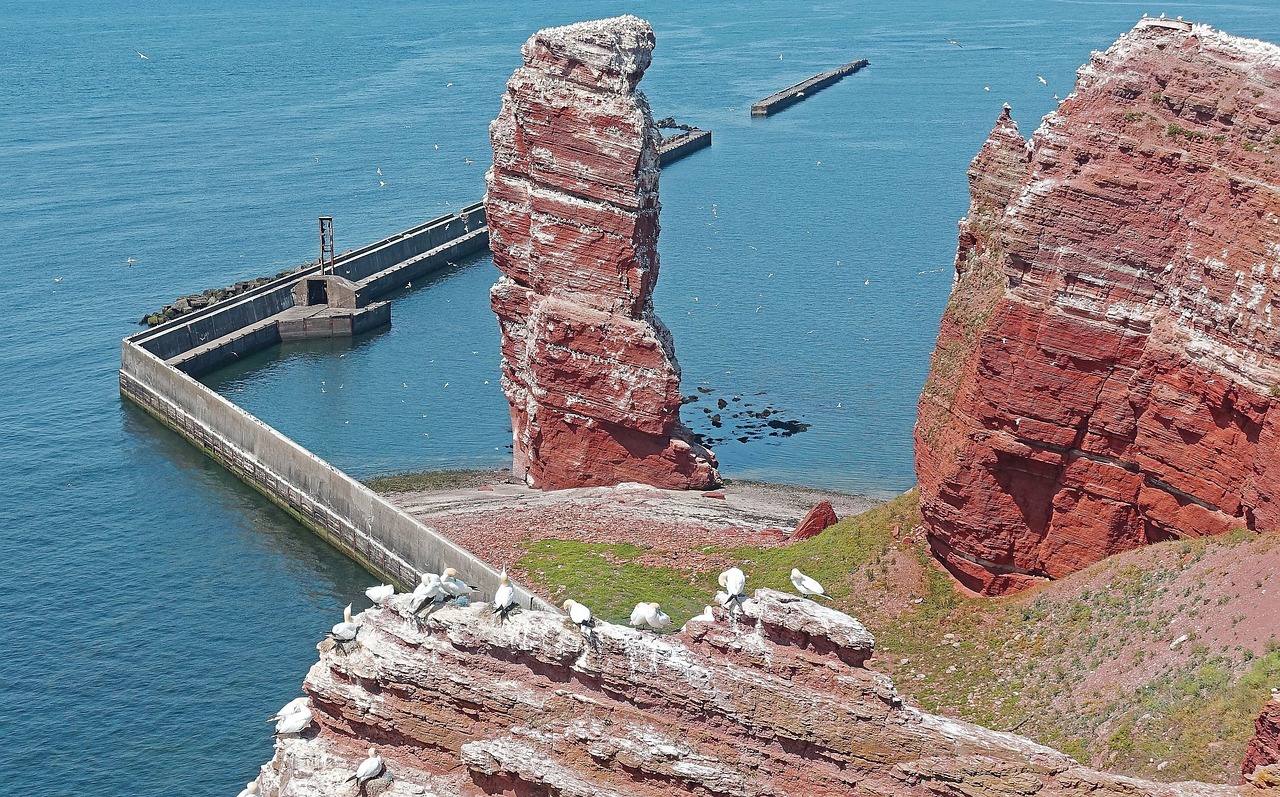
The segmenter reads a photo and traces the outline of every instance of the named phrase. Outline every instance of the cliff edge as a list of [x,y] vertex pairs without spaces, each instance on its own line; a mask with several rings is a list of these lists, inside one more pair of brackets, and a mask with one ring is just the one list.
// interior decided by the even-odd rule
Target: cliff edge
[[712,608],[675,634],[662,635],[601,623],[586,635],[565,616],[539,611],[522,612],[501,624],[485,604],[438,610],[424,627],[392,608],[374,608],[357,617],[359,642],[342,650],[325,641],[304,685],[316,723],[300,735],[282,738],[258,780],[267,796],[296,797],[356,793],[356,785],[345,783],[373,742],[391,774],[365,790],[388,795],[654,795],[962,795],[1238,795],[1239,788],[1193,783],[1160,784],[1096,772],[1026,738],[928,714],[903,705],[888,677],[865,668],[875,640],[857,620],[806,598],[758,589],[739,612]]
[[1079,570],[1111,554],[1155,541],[1280,526],[1280,327],[1280,164],[1280,48],[1179,21],[1146,19],[1079,70],[1076,88],[1026,141],[1006,108],[969,171],[972,200],[968,217],[961,221],[955,283],[919,406],[915,456],[924,526],[935,555],[966,587],[996,595]]

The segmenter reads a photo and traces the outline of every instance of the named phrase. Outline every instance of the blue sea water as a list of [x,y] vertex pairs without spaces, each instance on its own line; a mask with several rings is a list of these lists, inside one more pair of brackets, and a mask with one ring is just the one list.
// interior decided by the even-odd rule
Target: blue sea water
[[[334,215],[340,248],[353,248],[480,198],[488,127],[524,39],[537,28],[630,11],[653,21],[659,45],[643,85],[656,114],[714,129],[716,144],[663,172],[662,275],[654,304],[675,335],[686,388],[758,402],[811,425],[797,436],[718,446],[725,474],[888,495],[911,486],[911,423],[950,280],[956,221],[968,206],[964,171],[1006,100],[1028,135],[1094,49],[1103,49],[1145,12],[1183,14],[1237,34],[1280,42],[1280,9],[1270,3],[974,2],[468,3],[206,2],[201,5],[7,1],[0,14],[0,251],[4,251],[0,461],[7,477],[0,512],[0,603],[7,629],[0,669],[0,795],[234,794],[271,753],[266,714],[296,695],[320,634],[370,578],[140,411],[117,396],[118,342],[141,316],[180,295],[280,270],[313,257],[315,216]],[[503,466],[510,434],[497,379],[497,332],[486,299],[496,270],[480,257],[396,297],[392,328],[354,342],[284,347],[210,379],[242,405],[358,477],[407,468]],[[862,56],[872,67],[770,120],[749,119],[749,103],[801,78]],[[685,409],[692,426],[711,432],[696,402]]]

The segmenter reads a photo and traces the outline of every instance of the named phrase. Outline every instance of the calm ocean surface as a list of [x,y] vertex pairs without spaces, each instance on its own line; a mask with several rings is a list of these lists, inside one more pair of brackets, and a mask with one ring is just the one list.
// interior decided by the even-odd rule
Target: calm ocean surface
[[[630,11],[653,22],[659,45],[642,85],[656,113],[714,130],[716,144],[663,172],[662,275],[654,304],[675,335],[687,393],[700,386],[811,425],[798,436],[718,445],[724,474],[889,496],[913,484],[910,431],[950,279],[956,221],[967,209],[965,170],[1007,100],[1026,135],[1071,87],[1075,69],[1146,13],[1184,14],[1236,34],[1280,41],[1280,8],[1263,2],[1156,5],[1111,2],[589,3],[271,3],[225,0],[189,5],[6,1],[0,18],[0,250],[6,252],[0,412],[6,492],[0,507],[0,605],[9,629],[0,663],[0,795],[235,794],[272,751],[265,716],[296,694],[320,635],[371,579],[118,395],[119,341],[143,314],[183,294],[281,270],[314,257],[316,216],[334,215],[339,249],[353,248],[481,198],[489,124],[526,36],[541,27]],[[355,342],[284,347],[210,381],[257,415],[358,477],[395,470],[506,465],[509,433],[487,291],[497,271],[482,257],[396,297],[392,328]],[[872,67],[766,122],[748,118],[749,103],[802,78],[861,56]],[[684,410],[691,427],[711,432],[697,402]]]

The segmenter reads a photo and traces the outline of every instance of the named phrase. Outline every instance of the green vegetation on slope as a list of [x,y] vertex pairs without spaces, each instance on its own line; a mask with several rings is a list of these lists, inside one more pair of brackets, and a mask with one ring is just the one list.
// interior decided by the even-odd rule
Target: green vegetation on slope
[[[1090,765],[1161,780],[1197,779],[1224,783],[1235,778],[1252,725],[1272,686],[1280,686],[1280,651],[1219,644],[1212,648],[1191,631],[1185,644],[1170,646],[1171,629],[1191,628],[1209,607],[1231,606],[1241,623],[1253,608],[1248,597],[1227,594],[1201,571],[1210,562],[1228,562],[1274,548],[1278,539],[1250,534],[1168,543],[1117,557],[1075,577],[1008,599],[980,599],[963,592],[934,563],[919,538],[904,546],[894,536],[909,537],[920,519],[914,491],[856,517],[848,518],[812,539],[783,547],[704,549],[745,570],[749,588],[766,587],[791,591],[788,575],[795,566],[824,584],[836,607],[861,619],[877,637],[877,653],[870,666],[892,675],[900,692],[921,708],[1003,730],[1013,730],[1067,752]],[[625,622],[637,600],[657,600],[679,625],[711,601],[718,573],[682,568],[680,554],[635,546],[528,540],[521,565],[556,598],[574,597],[611,622]]]

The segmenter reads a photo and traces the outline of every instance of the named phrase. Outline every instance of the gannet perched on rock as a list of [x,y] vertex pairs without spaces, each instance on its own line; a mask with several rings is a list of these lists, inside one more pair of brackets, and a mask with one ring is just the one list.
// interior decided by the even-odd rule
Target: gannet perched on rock
[[446,569],[441,573],[440,582],[443,588],[451,600],[463,597],[468,597],[475,592],[475,588],[458,578],[456,569],[451,567]]
[[335,642],[340,646],[354,641],[358,633],[359,627],[352,619],[351,609],[353,605],[349,604],[344,609],[344,618],[343,622],[333,625],[331,632],[326,633],[327,637]]
[[377,754],[376,749],[371,747],[368,756],[359,766],[354,774],[348,778],[345,782],[355,781],[360,792],[364,792],[365,786],[369,781],[379,777],[385,773],[386,769],[383,759]]
[[510,614],[518,608],[518,604],[513,587],[511,587],[505,568],[500,573],[500,585],[495,593],[493,603],[493,613],[499,615],[499,621],[503,622],[509,618]]
[[245,788],[236,797],[255,797],[258,793],[258,784],[256,780],[247,783]]
[[591,638],[592,635],[591,630],[596,623],[591,611],[589,608],[571,599],[566,599],[561,607],[567,611],[572,622],[578,625],[584,636]]
[[294,699],[287,703],[278,711],[266,720],[269,722],[278,722],[288,716],[304,708],[308,708],[308,697],[303,696]]
[[313,716],[309,706],[303,704],[298,710],[281,718],[276,724],[275,735],[300,733],[312,724]]
[[827,598],[823,586],[815,580],[805,575],[798,570],[793,568],[790,578],[792,583],[796,590],[802,594],[810,596],[818,596]]
[[634,626],[647,625],[655,629],[663,629],[671,624],[671,618],[666,613],[662,612],[659,603],[638,603],[633,610],[630,617],[630,624]]
[[739,609],[745,597],[743,593],[745,586],[745,575],[742,570],[736,567],[732,567],[719,575],[718,582],[724,589],[724,599],[719,598],[721,593],[717,593],[717,599],[723,607],[732,603]]
[[365,589],[365,594],[375,605],[383,606],[395,593],[395,589],[393,585],[387,584],[382,584]]

